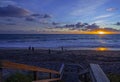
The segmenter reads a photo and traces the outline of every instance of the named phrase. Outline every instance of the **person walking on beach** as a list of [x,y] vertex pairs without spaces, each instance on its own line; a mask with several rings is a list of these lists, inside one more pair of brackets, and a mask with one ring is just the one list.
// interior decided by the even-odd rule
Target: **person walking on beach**
[[30,47],[29,45],[28,50],[31,50],[31,46]]
[[34,53],[35,48],[34,50],[34,47],[31,48]]
[[30,46],[29,45],[28,50],[29,50],[34,52],[35,48]]

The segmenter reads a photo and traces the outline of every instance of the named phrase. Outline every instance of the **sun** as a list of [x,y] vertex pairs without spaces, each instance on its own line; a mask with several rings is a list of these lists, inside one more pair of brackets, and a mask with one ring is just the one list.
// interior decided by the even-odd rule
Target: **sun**
[[102,29],[98,29],[96,30],[84,32],[84,34],[92,34],[103,35],[112,34],[116,34],[118,32],[113,32],[108,30]]
[[98,34],[105,34],[105,32],[103,31],[98,31]]
[[96,30],[98,31],[93,31],[92,34],[96,34],[103,35],[108,34],[108,32],[103,30]]

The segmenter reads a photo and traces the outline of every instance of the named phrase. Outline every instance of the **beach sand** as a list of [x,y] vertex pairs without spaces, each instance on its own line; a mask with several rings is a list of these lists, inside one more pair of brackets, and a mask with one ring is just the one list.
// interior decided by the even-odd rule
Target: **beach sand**
[[48,63],[52,62],[53,63],[63,63],[78,64],[82,65],[85,69],[86,68],[88,67],[90,63],[96,63],[100,65],[104,71],[104,72],[109,73],[115,73],[120,74],[120,51],[104,51],[88,50],[62,50],[64,51],[58,50],[49,50],[51,51],[44,49],[35,49],[35,51],[31,51],[27,49],[0,49],[0,59],[2,60],[6,60],[18,62],[29,62],[44,63]]

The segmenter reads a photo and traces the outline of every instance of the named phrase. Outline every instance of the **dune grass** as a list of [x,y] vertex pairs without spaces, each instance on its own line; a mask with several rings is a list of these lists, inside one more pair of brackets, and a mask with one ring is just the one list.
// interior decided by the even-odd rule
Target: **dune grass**
[[32,77],[30,75],[26,75],[18,72],[16,73],[11,75],[4,81],[7,82],[32,82]]
[[110,82],[120,82],[120,74],[107,74],[107,75],[110,80]]

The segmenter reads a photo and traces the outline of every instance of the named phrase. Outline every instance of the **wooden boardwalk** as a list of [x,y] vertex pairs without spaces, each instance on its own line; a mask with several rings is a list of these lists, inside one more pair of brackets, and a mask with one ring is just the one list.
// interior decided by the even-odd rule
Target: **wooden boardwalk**
[[63,81],[66,82],[80,82],[79,79],[79,77],[77,73],[72,73],[68,72],[70,73],[65,73],[63,76]]
[[65,69],[63,70],[65,70],[63,76],[63,78],[62,78],[64,82],[80,82],[79,77],[78,66],[76,65],[70,64],[72,65],[65,65]]
[[110,81],[105,74],[98,64],[90,64],[90,74],[92,77],[92,81],[95,82],[110,82]]
[[[53,81],[52,82],[60,80],[63,82],[110,82],[109,80],[105,74],[102,70],[100,66],[97,64],[90,64],[90,66],[86,69],[82,69],[84,68],[79,65],[71,64],[66,65],[68,64],[63,65],[65,64],[62,64],[59,70],[60,71],[57,71],[49,69],[39,67],[33,66],[22,64],[12,62],[8,61],[2,61],[4,60],[0,61],[0,82],[3,82],[3,78],[2,77],[3,73],[2,70],[5,69],[13,69],[22,70],[33,71],[33,75],[34,81],[31,82],[49,82]],[[45,79],[38,79],[37,73],[38,73],[41,72],[47,73],[49,74],[49,78]],[[55,76],[56,77],[52,77],[53,73]]]

